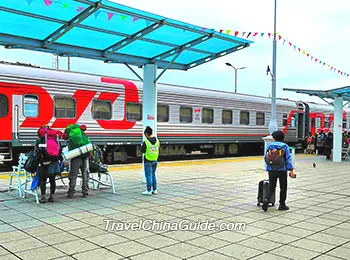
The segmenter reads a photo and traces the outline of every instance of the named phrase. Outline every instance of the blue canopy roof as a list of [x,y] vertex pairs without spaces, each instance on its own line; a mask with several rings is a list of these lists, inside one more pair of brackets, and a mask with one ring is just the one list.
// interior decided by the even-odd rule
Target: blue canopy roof
[[165,68],[185,70],[189,69],[244,48],[249,46],[252,42],[212,30],[177,21],[104,0],[12,0],[10,1],[0,1],[0,44],[8,48],[18,48],[48,52],[64,56],[79,57],[101,60],[114,63],[125,63],[138,66],[151,63],[157,64],[159,68]]
[[345,86],[347,87],[338,88],[330,90],[325,91],[321,90],[313,90],[299,89],[295,89],[285,88],[282,90],[289,91],[290,91],[303,94],[307,94],[311,96],[316,96],[321,98],[322,99],[335,99],[338,97],[343,97],[343,100],[346,101],[350,101],[350,86]]

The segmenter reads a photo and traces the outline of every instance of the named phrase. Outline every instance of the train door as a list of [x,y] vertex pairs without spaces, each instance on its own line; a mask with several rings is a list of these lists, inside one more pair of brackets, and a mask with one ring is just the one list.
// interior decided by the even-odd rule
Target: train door
[[11,123],[12,117],[12,94],[7,88],[0,86],[0,126],[1,124],[0,131],[0,142],[5,142],[3,141],[11,142],[12,140],[12,121]]
[[305,125],[304,123],[305,128],[304,133],[304,138],[310,131],[310,108],[308,104],[306,103],[304,103],[305,109],[304,117],[305,119],[304,121]]
[[298,112],[297,129],[297,139],[303,139],[305,136],[305,130],[304,126],[305,116],[304,107],[303,103],[298,103]]
[[0,164],[3,164],[5,162],[12,161],[12,126],[11,122],[12,118],[12,97],[10,91],[4,87],[0,86]]

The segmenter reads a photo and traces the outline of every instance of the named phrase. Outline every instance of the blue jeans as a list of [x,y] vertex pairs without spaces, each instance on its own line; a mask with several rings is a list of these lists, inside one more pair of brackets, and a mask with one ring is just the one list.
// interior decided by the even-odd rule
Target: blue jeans
[[147,185],[147,191],[151,191],[153,186],[153,190],[156,190],[157,188],[156,170],[157,168],[158,163],[157,161],[151,162],[146,162],[145,160],[144,165],[145,174]]

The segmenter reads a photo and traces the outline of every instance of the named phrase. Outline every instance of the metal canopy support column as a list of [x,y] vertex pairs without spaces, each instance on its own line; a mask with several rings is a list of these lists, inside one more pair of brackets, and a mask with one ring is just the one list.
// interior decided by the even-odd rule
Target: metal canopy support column
[[[147,64],[144,66],[143,87],[143,132],[149,125],[153,130],[154,136],[157,136],[157,86],[156,88],[157,64]],[[143,169],[143,177],[142,179],[145,183],[145,175]],[[143,141],[145,137],[143,134]],[[143,160],[144,162],[144,157]]]
[[333,122],[334,127],[333,146],[333,162],[341,162],[342,156],[342,127],[343,101],[343,97],[338,97],[335,99],[334,106],[334,124]]

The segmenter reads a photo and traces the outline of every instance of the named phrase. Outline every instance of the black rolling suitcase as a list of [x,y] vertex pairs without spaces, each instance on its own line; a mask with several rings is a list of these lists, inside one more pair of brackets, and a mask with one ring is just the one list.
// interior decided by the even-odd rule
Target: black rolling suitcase
[[[269,180],[267,179],[268,180],[263,180],[259,182],[258,193],[257,201],[258,200],[257,206],[261,206],[259,205],[263,204],[264,200],[266,197],[268,192],[269,186]],[[269,206],[274,206],[275,202],[275,192],[271,197],[269,201]]]

